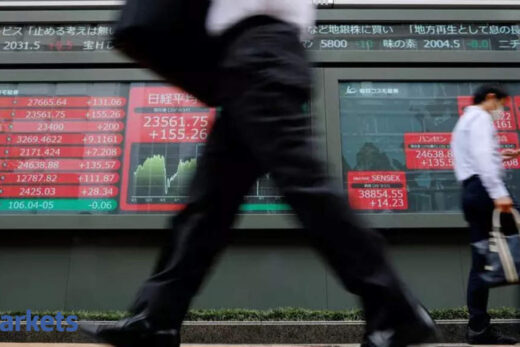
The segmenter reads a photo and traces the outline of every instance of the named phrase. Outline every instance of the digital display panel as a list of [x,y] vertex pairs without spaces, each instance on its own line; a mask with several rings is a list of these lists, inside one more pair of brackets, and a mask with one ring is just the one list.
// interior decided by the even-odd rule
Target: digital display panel
[[114,49],[111,37],[114,32],[113,24],[109,23],[92,23],[90,24],[57,24],[47,25],[37,24],[11,25],[0,25],[0,52],[35,52],[39,51],[46,52],[97,51],[108,51]]
[[[204,150],[204,146],[218,113],[215,109],[209,108],[180,89],[157,83],[0,83],[0,213],[161,213],[181,210],[189,197],[189,186],[199,158]],[[254,185],[241,208],[242,213],[281,213],[289,210],[269,176],[264,176]]]
[[303,42],[305,48],[312,50],[323,50],[390,51],[394,50],[417,51],[513,51],[520,50],[520,26],[517,22],[512,24],[474,23],[441,23],[387,24],[329,24],[321,23],[308,29],[312,38]]
[[[390,51],[394,50],[419,51],[520,51],[520,23],[450,23],[415,23],[409,24],[377,23],[320,23],[308,28],[309,39],[302,41],[303,46],[310,50]],[[90,52],[109,51],[114,49],[111,37],[114,31],[113,23],[55,24],[45,25],[34,23],[32,24],[18,24],[0,25],[0,53],[5,52]]]
[[[467,106],[472,104],[472,94],[483,83],[473,82],[340,82],[340,115],[343,168],[345,187],[353,208],[362,212],[378,213],[435,212],[460,212],[460,184],[456,181],[453,171],[453,160],[450,146],[452,130]],[[512,96],[507,103],[504,116],[494,122],[502,149],[519,148],[520,92],[520,83],[503,83]],[[511,191],[516,191],[520,186],[520,163],[517,158],[506,163],[506,182]]]

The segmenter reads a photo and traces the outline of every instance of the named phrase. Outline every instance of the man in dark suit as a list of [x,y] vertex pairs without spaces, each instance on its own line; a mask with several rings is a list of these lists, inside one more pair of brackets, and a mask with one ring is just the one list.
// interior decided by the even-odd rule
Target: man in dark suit
[[376,233],[362,228],[351,211],[344,194],[331,183],[325,166],[314,154],[310,116],[302,111],[302,105],[310,99],[311,75],[300,37],[314,21],[314,10],[309,0],[213,0],[207,20],[207,30],[219,39],[222,54],[219,63],[218,100],[223,112],[214,125],[193,181],[190,200],[186,208],[174,218],[170,245],[165,248],[156,273],[145,282],[134,305],[133,317],[94,331],[97,336],[117,346],[172,346],[178,344],[180,327],[191,301],[216,256],[227,244],[229,233],[236,211],[255,180],[269,172],[299,218],[316,247],[333,268],[346,289],[361,297],[367,320],[366,346],[404,346],[423,341],[435,332],[434,324],[427,313],[403,286],[386,258],[382,240]]

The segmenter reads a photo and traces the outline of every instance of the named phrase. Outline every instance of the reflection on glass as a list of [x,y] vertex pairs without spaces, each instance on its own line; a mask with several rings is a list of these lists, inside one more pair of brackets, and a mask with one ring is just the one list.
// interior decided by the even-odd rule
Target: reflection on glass
[[[361,199],[363,202],[353,205],[359,210],[367,212],[392,213],[419,212],[458,212],[460,208],[460,188],[454,177],[452,170],[452,160],[449,146],[452,130],[465,107],[471,104],[473,91],[482,83],[476,82],[344,82],[340,83],[340,114],[343,164],[345,181],[352,201]],[[519,148],[519,143],[517,131],[520,117],[520,83],[506,83],[505,85],[513,96],[508,103],[504,118],[496,121],[495,125],[499,131],[501,145],[505,148]],[[407,209],[393,208],[390,188],[381,181],[392,181],[392,177],[398,174],[404,174],[406,178],[406,194],[408,205]],[[509,163],[507,167],[507,183],[513,192],[520,183],[520,163]],[[362,178],[366,180],[361,188],[358,182]],[[355,190],[352,180],[358,180]]]

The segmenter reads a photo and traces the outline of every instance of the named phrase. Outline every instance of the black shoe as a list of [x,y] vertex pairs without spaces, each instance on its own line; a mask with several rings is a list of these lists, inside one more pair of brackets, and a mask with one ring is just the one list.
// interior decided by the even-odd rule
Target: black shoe
[[177,330],[166,330],[162,331],[154,330],[148,320],[144,315],[138,315],[133,317],[127,318],[114,323],[104,324],[80,323],[80,329],[84,332],[97,340],[107,343],[117,347],[180,347],[180,337]]
[[438,333],[434,322],[427,311],[422,306],[418,305],[415,311],[415,319],[404,322],[395,327],[383,330],[378,330],[367,333],[361,346],[362,347],[403,347],[414,344],[419,344],[429,342],[434,342],[437,338]]
[[469,328],[466,335],[466,339],[468,344],[475,345],[513,345],[517,343],[517,340],[512,337],[503,335],[494,327],[490,326],[479,333]]

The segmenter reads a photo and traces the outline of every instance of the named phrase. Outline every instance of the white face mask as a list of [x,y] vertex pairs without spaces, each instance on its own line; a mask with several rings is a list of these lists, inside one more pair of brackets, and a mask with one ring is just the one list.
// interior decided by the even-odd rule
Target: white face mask
[[491,113],[493,120],[499,120],[503,118],[504,116],[505,110],[503,106],[500,106],[500,107],[492,111]]

